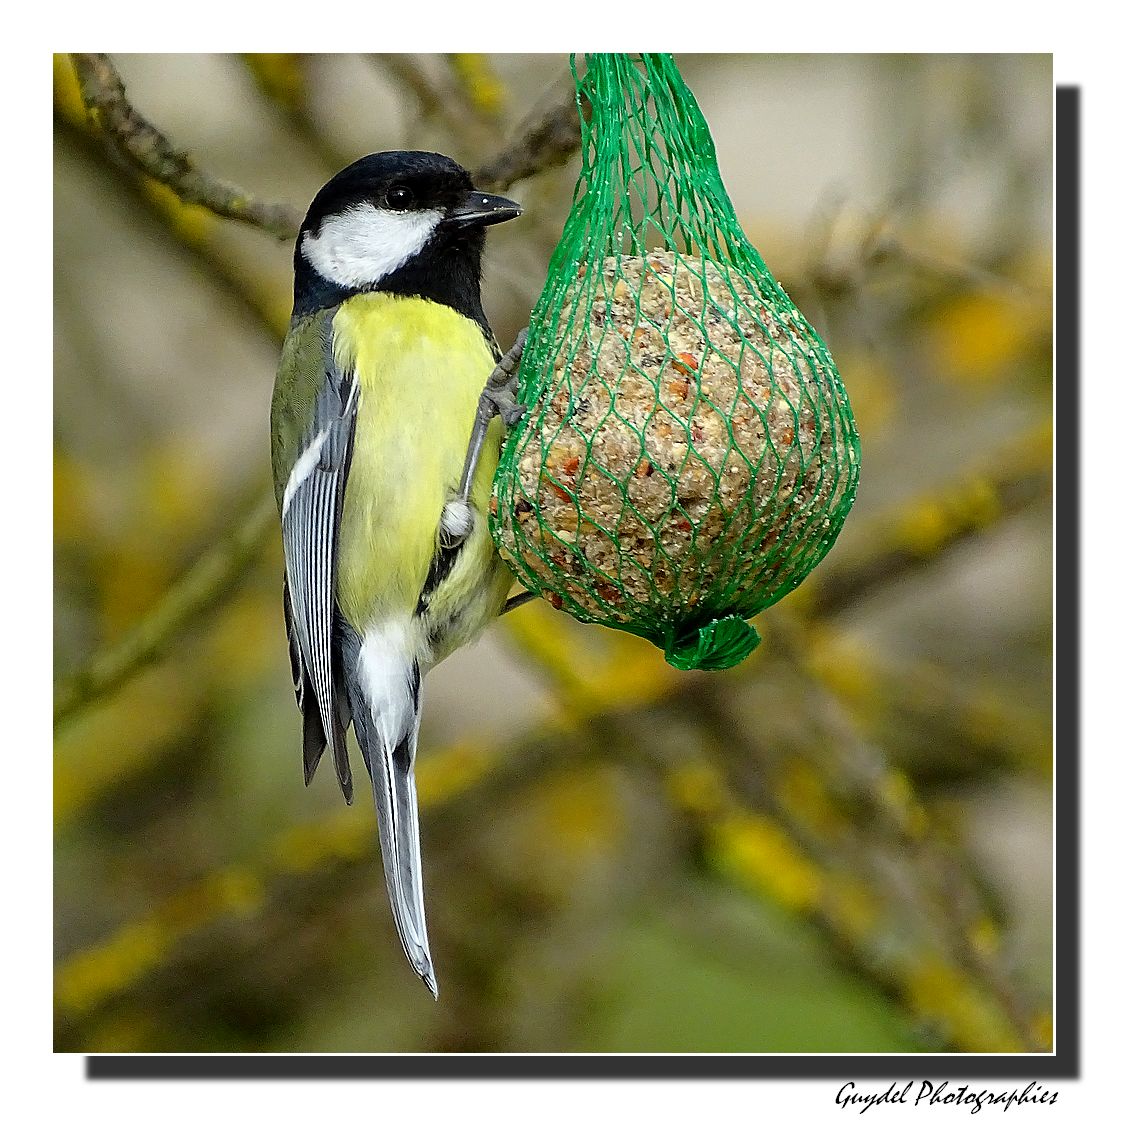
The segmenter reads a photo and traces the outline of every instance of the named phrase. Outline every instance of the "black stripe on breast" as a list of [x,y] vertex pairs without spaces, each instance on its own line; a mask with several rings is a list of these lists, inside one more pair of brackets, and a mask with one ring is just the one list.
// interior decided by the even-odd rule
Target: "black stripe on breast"
[[465,545],[464,544],[451,548],[439,547],[432,560],[415,609],[415,617],[421,616],[427,611],[432,596],[451,573]]

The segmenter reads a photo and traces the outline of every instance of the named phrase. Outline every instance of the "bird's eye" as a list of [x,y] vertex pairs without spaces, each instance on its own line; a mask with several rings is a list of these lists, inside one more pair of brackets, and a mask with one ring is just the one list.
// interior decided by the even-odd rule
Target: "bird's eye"
[[386,192],[384,199],[385,204],[388,208],[396,210],[405,210],[411,208],[414,203],[414,195],[412,190],[405,185],[397,184],[389,188]]

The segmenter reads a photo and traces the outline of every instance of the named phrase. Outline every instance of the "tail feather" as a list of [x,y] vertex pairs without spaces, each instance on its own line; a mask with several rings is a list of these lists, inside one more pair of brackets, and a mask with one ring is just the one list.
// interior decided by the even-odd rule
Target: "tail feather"
[[345,678],[355,730],[372,784],[386,883],[395,922],[406,956],[436,999],[437,985],[427,937],[414,766],[420,718],[420,671],[414,654],[408,650],[408,636],[387,631],[356,642],[355,666],[345,666]]

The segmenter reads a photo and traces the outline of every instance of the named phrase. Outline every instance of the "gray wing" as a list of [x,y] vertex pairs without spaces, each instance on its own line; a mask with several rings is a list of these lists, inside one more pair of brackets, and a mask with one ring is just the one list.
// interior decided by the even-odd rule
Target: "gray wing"
[[290,471],[281,501],[285,568],[285,613],[298,701],[304,716],[304,781],[311,779],[326,743],[331,745],[339,784],[348,802],[352,800],[352,783],[345,734],[350,718],[335,645],[337,539],[344,492],[350,464],[359,393],[356,375],[342,373],[334,362],[328,328],[324,352],[324,374],[316,396],[312,421],[301,439],[297,460]]

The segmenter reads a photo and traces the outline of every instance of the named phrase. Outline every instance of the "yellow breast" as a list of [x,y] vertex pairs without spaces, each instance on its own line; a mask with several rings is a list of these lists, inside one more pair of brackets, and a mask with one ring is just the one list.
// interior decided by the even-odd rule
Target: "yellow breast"
[[[438,525],[444,505],[456,493],[478,399],[495,362],[479,326],[449,307],[421,299],[372,293],[354,297],[341,305],[333,321],[335,360],[343,370],[354,370],[360,383],[358,416],[339,538],[338,601],[345,617],[360,631],[379,618],[413,611],[437,546]],[[509,582],[492,545],[485,518],[501,437],[500,421],[494,423],[477,470],[471,495],[477,523],[448,582],[430,606],[455,610],[474,601],[477,611],[468,614],[484,623],[499,609]],[[481,596],[488,584],[493,596]]]

